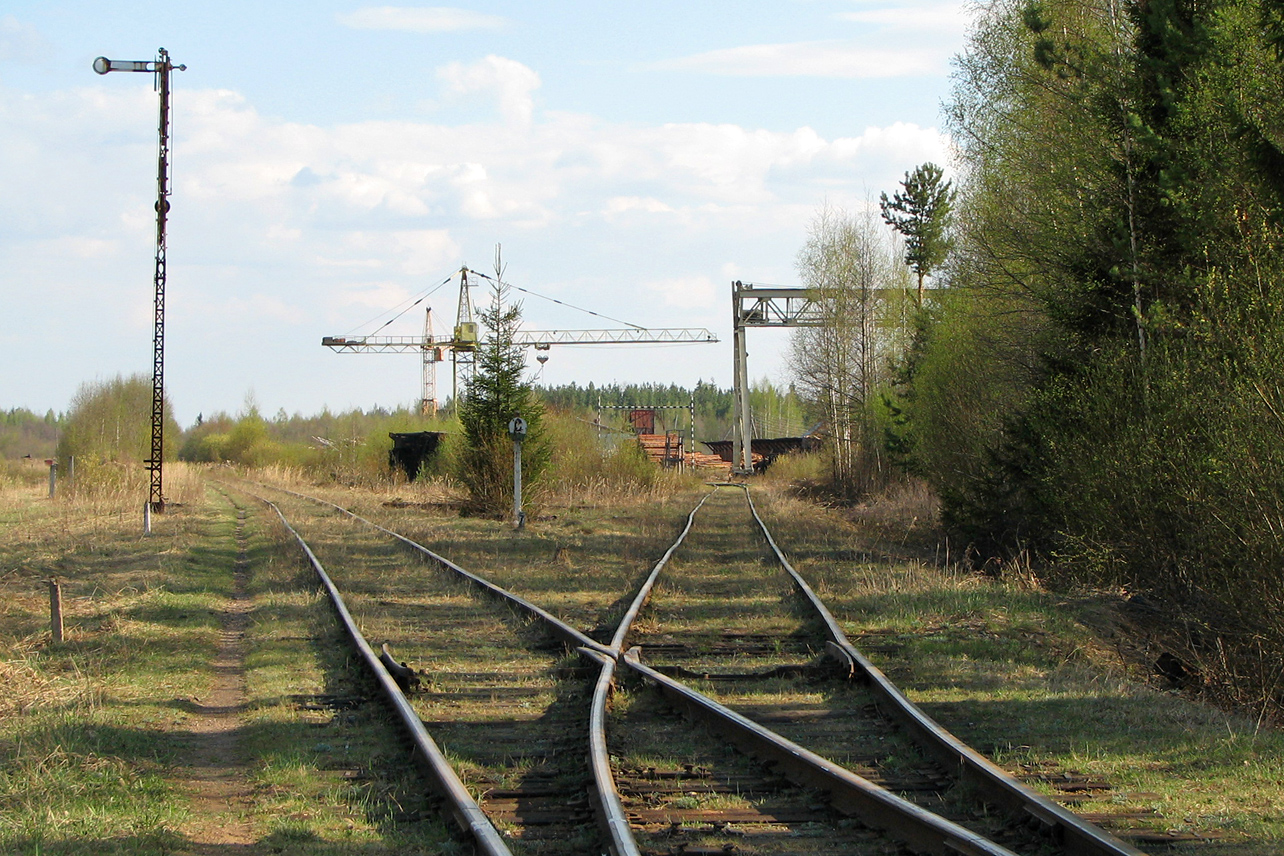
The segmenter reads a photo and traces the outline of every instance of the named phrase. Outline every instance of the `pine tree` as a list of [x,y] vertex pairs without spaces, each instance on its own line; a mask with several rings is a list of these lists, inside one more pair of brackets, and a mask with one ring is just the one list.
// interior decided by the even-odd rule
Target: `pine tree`
[[880,206],[884,220],[905,237],[905,262],[917,275],[917,302],[920,307],[923,301],[923,282],[944,260],[950,248],[948,230],[955,194],[950,181],[943,181],[943,169],[931,162],[922,164],[906,175],[899,190],[889,199],[886,193],[880,194]]
[[537,488],[551,458],[551,447],[543,428],[543,408],[532,386],[524,380],[525,356],[522,347],[513,343],[521,321],[521,303],[508,304],[510,288],[503,281],[501,268],[497,265],[497,275],[492,281],[492,304],[478,316],[489,333],[476,352],[475,372],[464,393],[459,412],[464,438],[460,477],[469,490],[474,511],[502,515],[511,504],[513,487],[512,443],[507,432],[508,423],[515,417],[522,417],[529,427],[522,453],[524,494]]

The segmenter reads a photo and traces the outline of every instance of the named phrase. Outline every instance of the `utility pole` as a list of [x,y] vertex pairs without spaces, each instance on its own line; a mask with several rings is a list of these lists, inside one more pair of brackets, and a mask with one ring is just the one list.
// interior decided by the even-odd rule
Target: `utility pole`
[[163,485],[164,378],[164,341],[166,272],[166,226],[169,207],[170,85],[172,70],[186,70],[186,65],[173,65],[165,48],[159,48],[157,60],[150,61],[117,61],[98,56],[91,66],[100,76],[115,71],[152,73],[160,96],[158,136],[156,223],[156,246],[154,276],[154,312],[152,412],[150,457],[144,462],[151,475],[147,510],[161,513],[165,508]]

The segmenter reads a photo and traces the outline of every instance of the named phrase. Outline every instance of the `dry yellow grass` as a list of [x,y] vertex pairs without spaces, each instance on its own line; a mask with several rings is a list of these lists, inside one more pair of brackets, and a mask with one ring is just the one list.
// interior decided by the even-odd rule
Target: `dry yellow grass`
[[[1115,640],[1091,630],[1113,606],[1109,597],[1056,595],[1017,573],[996,581],[935,562],[930,496],[908,490],[855,510],[821,509],[781,489],[754,494],[778,540],[856,640],[942,723],[1007,764],[1046,764],[1106,777],[1119,793],[1149,793],[1164,828],[1222,834],[1219,844],[1185,843],[1176,852],[1212,856],[1265,856],[1279,851],[1284,823],[1275,807],[1284,803],[1284,739],[1271,727],[1218,711],[1153,684],[1118,652]],[[146,834],[121,834],[135,852],[175,852],[180,815],[157,762],[138,755],[135,741],[182,725],[175,699],[198,693],[207,677],[194,668],[166,671],[143,654],[175,634],[194,664],[214,643],[218,629],[209,617],[230,585],[219,565],[227,560],[227,521],[201,493],[202,478],[229,472],[167,467],[172,513],[157,517],[152,538],[141,536],[143,487],[62,495],[50,502],[42,479],[10,474],[0,486],[0,745],[8,767],[43,776],[39,799],[62,805],[58,789],[80,793],[82,813],[106,797],[88,785],[118,773],[143,811],[127,818]],[[678,530],[694,499],[680,479],[643,491],[618,491],[606,484],[588,494],[558,498],[521,534],[499,521],[457,517],[455,488],[444,482],[386,483],[374,488],[318,487],[296,470],[254,473],[254,478],[321,495],[396,529],[535,600],[582,629],[613,628],[622,600]],[[280,699],[299,692],[326,693],[344,670],[316,640],[329,620],[290,557],[260,519],[255,560],[265,564],[256,602],[264,615],[250,683],[266,700],[257,724],[264,752],[290,745],[314,749],[316,725]],[[310,834],[329,842],[350,820],[361,845],[374,853],[401,828],[377,789],[327,780],[328,795],[300,795],[318,757],[277,751],[261,772],[267,799],[261,808],[279,843],[306,853]],[[362,601],[369,621],[389,637],[409,637],[415,627],[403,614],[421,595],[398,570],[408,557],[387,552],[387,584]],[[32,799],[8,798],[0,841],[44,842],[91,834],[72,819],[37,824]],[[49,651],[45,578],[66,578],[68,645]],[[463,603],[460,591],[433,594],[444,615]],[[12,752],[19,736],[28,754]]]

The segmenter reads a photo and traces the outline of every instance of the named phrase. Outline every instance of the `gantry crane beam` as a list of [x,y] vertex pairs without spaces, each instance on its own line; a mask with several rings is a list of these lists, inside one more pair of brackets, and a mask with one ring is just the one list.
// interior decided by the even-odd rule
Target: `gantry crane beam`
[[[748,328],[764,328],[820,327],[826,324],[825,289],[782,286],[762,286],[736,281],[732,283],[733,311],[733,399],[735,424],[733,430],[733,473],[748,474],[752,472],[751,447],[752,443],[747,358],[746,332]],[[865,288],[872,299],[885,299],[904,292],[904,288]]]
[[822,293],[819,289],[776,286],[757,286],[736,281],[733,285],[733,308],[736,328],[749,327],[780,327],[823,326],[825,322],[821,303]]
[[822,326],[824,322],[823,295],[819,289],[794,287],[760,286],[734,281],[732,285],[733,305],[733,399],[734,413],[732,469],[736,474],[752,474],[751,450],[752,446],[747,360],[746,329],[753,327],[779,327]]

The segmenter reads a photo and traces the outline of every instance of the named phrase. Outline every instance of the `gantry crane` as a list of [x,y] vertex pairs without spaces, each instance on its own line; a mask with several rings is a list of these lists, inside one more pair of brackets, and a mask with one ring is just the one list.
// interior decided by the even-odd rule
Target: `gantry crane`
[[[449,350],[452,364],[452,396],[456,396],[461,379],[465,384],[473,376],[475,353],[481,342],[470,295],[469,268],[460,269],[460,291],[455,325],[451,338],[434,337],[430,307],[426,312],[423,336],[325,336],[322,345],[340,353],[385,353],[420,352],[422,362],[421,411],[428,414],[435,414],[437,406],[435,375],[436,365]],[[519,330],[514,337],[514,345],[536,348],[541,363],[547,359],[546,353],[552,345],[718,343],[717,337],[705,328],[645,328],[637,326],[619,329],[541,330]]]

